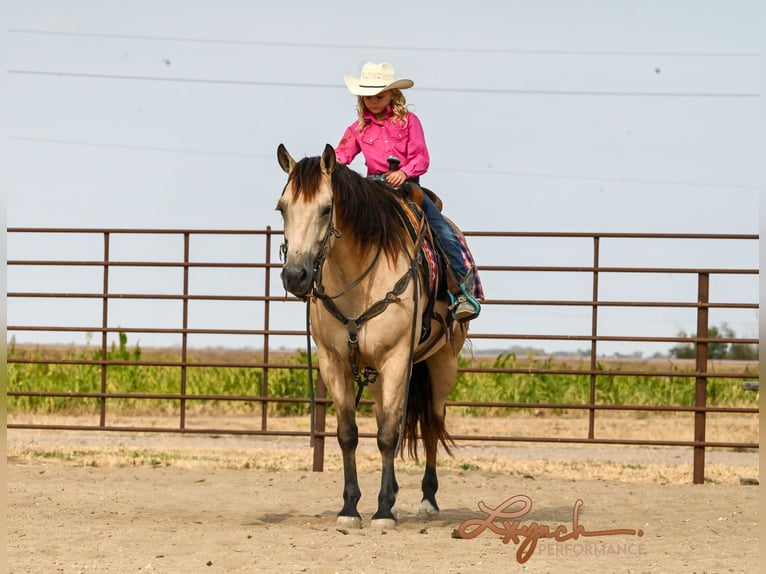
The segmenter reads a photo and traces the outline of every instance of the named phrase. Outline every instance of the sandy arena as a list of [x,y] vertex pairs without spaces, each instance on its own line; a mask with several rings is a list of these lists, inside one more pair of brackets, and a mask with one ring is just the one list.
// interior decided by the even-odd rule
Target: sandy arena
[[[355,531],[336,528],[335,517],[341,505],[342,479],[339,451],[334,439],[328,440],[324,473],[311,472],[311,451],[306,438],[259,437],[22,430],[8,429],[8,554],[11,573],[162,573],[305,572],[318,573],[427,572],[470,573],[519,571],[561,573],[758,572],[758,486],[743,485],[741,479],[758,477],[758,451],[708,450],[706,485],[691,485],[691,448],[602,447],[543,444],[463,444],[439,467],[441,515],[429,519],[417,516],[422,467],[413,461],[399,462],[399,522],[396,531],[381,532],[368,527],[376,505],[379,471],[374,440],[363,440],[358,454],[362,492],[363,529]],[[500,519],[471,539],[458,538],[458,528],[467,520],[488,517],[477,508],[480,500],[493,509],[517,494],[528,497],[533,507],[517,518],[527,531],[504,528]],[[456,418],[451,428],[455,433],[498,422]],[[534,523],[560,532],[561,541],[540,537],[534,547]],[[560,418],[533,424],[560,424]],[[505,511],[520,510],[519,503]]]

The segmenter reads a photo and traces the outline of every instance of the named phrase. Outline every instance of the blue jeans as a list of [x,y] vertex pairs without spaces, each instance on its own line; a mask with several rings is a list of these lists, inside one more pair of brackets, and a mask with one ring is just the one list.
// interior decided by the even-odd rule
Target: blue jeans
[[430,198],[424,193],[423,201],[421,206],[428,222],[443,253],[445,254],[454,273],[458,275],[456,282],[461,282],[468,272],[463,259],[461,246],[458,238],[450,224],[446,221],[439,210]]

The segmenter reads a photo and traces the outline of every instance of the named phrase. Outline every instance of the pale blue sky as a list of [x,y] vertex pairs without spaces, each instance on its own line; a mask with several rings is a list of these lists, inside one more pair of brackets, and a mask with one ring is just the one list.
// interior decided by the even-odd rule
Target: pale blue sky
[[[385,12],[370,18],[357,2],[291,2],[289,12],[271,3],[166,0],[162,4],[147,1],[21,0],[8,2],[4,19],[5,115],[9,163],[5,180],[8,226],[251,228],[282,227],[273,207],[285,179],[275,160],[275,147],[283,141],[295,157],[319,154],[325,143],[335,143],[354,116],[354,100],[341,81],[344,73],[358,74],[364,61],[392,61],[399,75],[416,81],[406,98],[423,122],[433,161],[426,182],[445,199],[445,212],[468,231],[588,231],[757,233],[761,174],[762,11],[757,2],[690,1],[662,2],[527,0],[504,2],[387,2]],[[563,312],[540,308],[482,315],[477,329],[523,331],[580,329],[580,321]],[[626,242],[617,256],[651,265],[682,265],[692,257],[724,266],[757,266],[757,250],[695,254],[663,250],[657,260]],[[542,242],[529,245],[475,243],[478,264],[522,264],[560,255],[567,248]],[[672,336],[680,329],[694,330],[687,317],[660,312],[655,317],[618,315],[612,329]],[[546,289],[535,283],[508,286],[487,276],[492,297],[519,298]],[[757,298],[757,281],[736,281],[721,287],[720,298]],[[742,335],[755,336],[758,325],[754,312],[721,316]],[[9,301],[9,324],[34,319],[36,306]],[[9,291],[42,278],[9,274]],[[43,243],[21,246],[10,243],[9,258],[20,250],[51,249]]]

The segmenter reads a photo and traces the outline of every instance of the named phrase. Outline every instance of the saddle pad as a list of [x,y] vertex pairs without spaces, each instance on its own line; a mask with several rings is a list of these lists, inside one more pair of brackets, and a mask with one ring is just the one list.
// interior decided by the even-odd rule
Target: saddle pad
[[[423,241],[421,249],[421,265],[427,280],[426,292],[433,294],[438,280],[439,266],[437,255],[432,244],[426,236]],[[418,241],[418,230],[424,216],[421,210],[406,198],[399,197],[399,202],[400,212],[408,230],[413,243]]]
[[466,240],[455,224],[452,221],[448,220],[449,224],[453,227],[459,240],[463,261],[467,269],[474,269],[474,278],[473,291],[472,295],[476,300],[484,300],[484,293],[483,288],[475,262]]
[[[484,300],[484,293],[482,283],[472,254],[466,240],[454,222],[445,217],[445,219],[453,229],[459,241],[463,261],[467,269],[474,269],[473,297],[479,300]],[[437,284],[440,264],[433,244],[426,238],[423,243],[422,252],[422,260],[428,280],[428,292],[432,294]],[[417,231],[424,215],[421,210],[414,205],[409,199],[400,197],[399,202],[401,214],[406,224],[413,242],[417,240]]]

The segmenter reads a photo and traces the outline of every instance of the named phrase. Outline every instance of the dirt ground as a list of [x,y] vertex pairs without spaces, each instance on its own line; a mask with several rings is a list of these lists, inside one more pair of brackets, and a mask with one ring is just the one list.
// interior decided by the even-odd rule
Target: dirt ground
[[[709,449],[705,485],[691,485],[691,449],[532,444],[463,444],[439,465],[438,517],[418,517],[422,466],[414,461],[398,462],[399,520],[396,531],[379,531],[370,527],[380,477],[374,440],[362,440],[359,451],[362,530],[348,530],[335,526],[343,489],[340,456],[334,440],[328,441],[324,473],[311,472],[312,453],[306,438],[25,430],[7,429],[8,560],[11,573],[150,572],[172,573],[293,572],[331,573],[416,572],[476,573],[507,571],[564,573],[573,572],[757,572],[759,539],[758,486],[744,485],[741,479],[759,476],[758,452]],[[524,514],[519,503],[505,507],[507,521],[488,519],[488,514],[519,494],[532,504]],[[635,433],[663,431],[658,421],[615,421]],[[457,435],[477,425],[491,432],[494,422],[467,418],[451,422]],[[747,430],[721,421],[721,441],[729,433],[757,437],[757,419]],[[472,519],[486,519],[474,539],[460,538],[461,525]],[[533,427],[573,424],[563,419],[525,421]],[[544,537],[544,528],[559,529],[561,541]],[[511,529],[515,519],[522,528]]]

